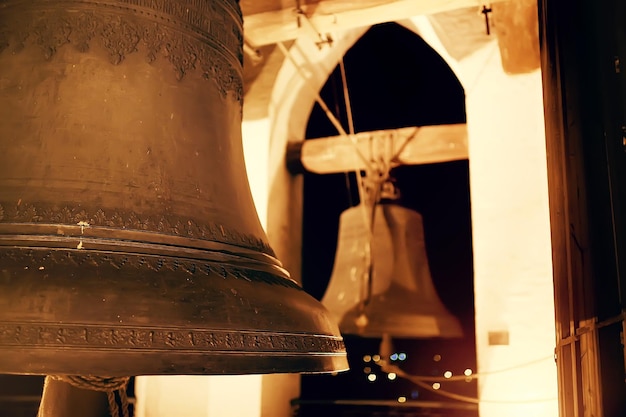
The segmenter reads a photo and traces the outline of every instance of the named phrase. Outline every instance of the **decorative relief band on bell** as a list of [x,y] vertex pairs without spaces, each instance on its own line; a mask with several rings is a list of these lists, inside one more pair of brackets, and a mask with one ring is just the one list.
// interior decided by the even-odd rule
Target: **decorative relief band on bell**
[[57,266],[62,267],[84,267],[88,266],[101,268],[106,267],[113,268],[117,270],[127,269],[143,271],[183,273],[187,275],[216,276],[225,279],[235,279],[281,286],[304,291],[297,283],[288,278],[273,273],[260,270],[240,267],[221,262],[221,263],[190,259],[152,255],[146,255],[63,249],[46,249],[4,248],[0,247],[0,266],[9,262],[24,269],[38,269],[49,272],[51,267]]
[[177,236],[214,241],[243,247],[262,252],[275,258],[275,255],[269,244],[256,237],[244,234],[222,225],[208,223],[200,224],[190,219],[183,219],[172,216],[152,215],[141,216],[133,212],[123,212],[119,210],[106,211],[101,209],[90,211],[80,207],[67,207],[57,208],[52,206],[31,204],[20,201],[18,205],[0,201],[0,223],[27,223],[76,225],[87,224],[91,227],[113,227],[121,229],[164,233]]
[[56,348],[61,345],[64,349],[108,349],[112,348],[134,350],[173,350],[206,352],[274,352],[300,354],[309,354],[317,352],[328,352],[342,353],[345,349],[341,338],[331,336],[298,334],[284,334],[273,332],[254,331],[254,332],[222,330],[171,329],[157,328],[138,328],[118,326],[76,325],[61,325],[49,323],[0,323],[0,346],[8,347],[13,346],[45,348]]
[[[130,53],[144,53],[147,62],[151,63],[160,57],[170,62],[178,80],[182,80],[189,71],[201,71],[202,78],[215,80],[222,95],[232,91],[238,101],[243,95],[242,75],[242,25],[240,17],[234,18],[234,11],[228,11],[224,2],[189,1],[183,3],[164,0],[122,0],[115,2],[66,1],[62,2],[40,1],[0,1],[0,10],[4,16],[0,17],[0,55],[5,50],[16,53],[22,50],[28,42],[38,45],[46,59],[51,59],[58,49],[70,45],[80,52],[87,52],[95,42],[107,51],[111,63],[118,66]],[[16,15],[10,18],[9,8],[15,8]],[[47,9],[46,3],[54,4],[55,8]],[[126,14],[117,14],[123,10]]]

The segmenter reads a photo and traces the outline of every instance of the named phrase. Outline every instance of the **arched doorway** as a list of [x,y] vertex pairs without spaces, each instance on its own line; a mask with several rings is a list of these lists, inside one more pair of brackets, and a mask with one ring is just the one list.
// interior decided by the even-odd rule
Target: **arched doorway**
[[[473,279],[468,160],[441,163],[398,167],[392,173],[403,195],[402,204],[423,214],[428,258],[434,283],[441,298],[451,312],[461,320],[465,336],[461,339],[396,340],[397,350],[407,355],[402,365],[410,374],[443,377],[445,370],[461,376],[465,369],[476,370],[476,353],[474,332]],[[344,54],[344,63],[354,122],[355,132],[441,124],[465,123],[465,95],[460,82],[442,58],[415,33],[395,23],[373,26]],[[478,413],[472,404],[452,400],[430,390],[419,387],[407,380],[391,379],[379,370],[375,363],[363,360],[377,353],[380,340],[346,336],[352,371],[336,376],[303,376],[300,412],[302,416],[317,414],[323,409],[333,415],[387,415],[374,413],[409,411],[414,415],[420,410],[431,413],[444,410],[448,416],[474,416]],[[322,297],[331,274],[336,249],[339,216],[343,210],[358,203],[355,175],[305,173],[304,179],[302,276],[304,288],[318,298]],[[340,71],[337,67],[330,75],[320,94],[329,107],[348,130]],[[337,135],[336,130],[317,104],[311,112],[306,131],[306,139]],[[439,390],[473,398],[477,397],[475,380],[442,383],[437,386]],[[337,401],[352,401],[352,405],[338,406]],[[368,408],[368,414],[358,414],[361,408]],[[371,407],[377,401],[382,408]]]

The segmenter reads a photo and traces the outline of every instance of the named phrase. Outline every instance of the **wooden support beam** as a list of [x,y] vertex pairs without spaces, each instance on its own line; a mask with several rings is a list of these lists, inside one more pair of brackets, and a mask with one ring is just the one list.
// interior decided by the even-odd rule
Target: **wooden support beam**
[[[349,29],[405,19],[420,15],[430,14],[468,7],[476,7],[480,5],[474,0],[373,0],[322,0],[316,3],[301,6],[312,26],[322,35]],[[265,45],[293,40],[301,36],[305,36],[310,29],[305,24],[298,28],[296,7],[253,14],[244,16],[244,31],[247,41],[254,46],[259,47]],[[504,0],[496,0],[489,3],[499,2]]]
[[359,157],[354,146],[359,148],[362,154],[371,160],[388,159],[392,156],[398,154],[392,162],[392,166],[424,164],[468,159],[468,140],[466,124],[452,124],[417,127],[411,127],[358,133],[353,136],[353,140],[344,136],[338,136],[307,140],[290,144],[287,155],[289,169],[293,174],[305,171],[321,174],[347,172],[366,169],[365,164]]

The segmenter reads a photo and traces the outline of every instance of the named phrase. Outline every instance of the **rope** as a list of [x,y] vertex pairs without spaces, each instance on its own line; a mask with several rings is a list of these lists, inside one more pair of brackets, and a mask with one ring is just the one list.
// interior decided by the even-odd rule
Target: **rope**
[[110,415],[113,417],[129,417],[129,404],[126,389],[130,377],[109,377],[87,376],[66,375],[60,376],[58,375],[48,376],[53,379],[68,383],[73,386],[80,389],[97,391],[106,393],[109,406]]
[[304,73],[300,65],[296,61],[292,55],[283,44],[282,42],[278,42],[277,45],[285,57],[293,64],[295,69],[305,82],[305,84],[310,90],[314,94],[316,102],[318,103],[330,121],[339,133],[339,135],[348,138],[355,149],[357,155],[368,169],[372,169],[370,162],[359,148],[356,142],[356,137],[347,133],[341,124],[330,110],[320,95],[309,82],[309,78]]

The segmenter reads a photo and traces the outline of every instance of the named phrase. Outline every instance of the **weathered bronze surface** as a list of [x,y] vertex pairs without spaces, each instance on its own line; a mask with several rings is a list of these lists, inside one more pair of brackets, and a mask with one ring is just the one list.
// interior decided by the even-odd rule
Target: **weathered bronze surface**
[[123,0],[101,1],[71,0],[0,0],[0,373],[105,375],[258,373],[275,372],[323,372],[347,368],[345,350],[335,323],[330,320],[325,309],[290,279],[271,250],[255,212],[244,167],[241,139],[242,69],[242,19],[235,0]]

